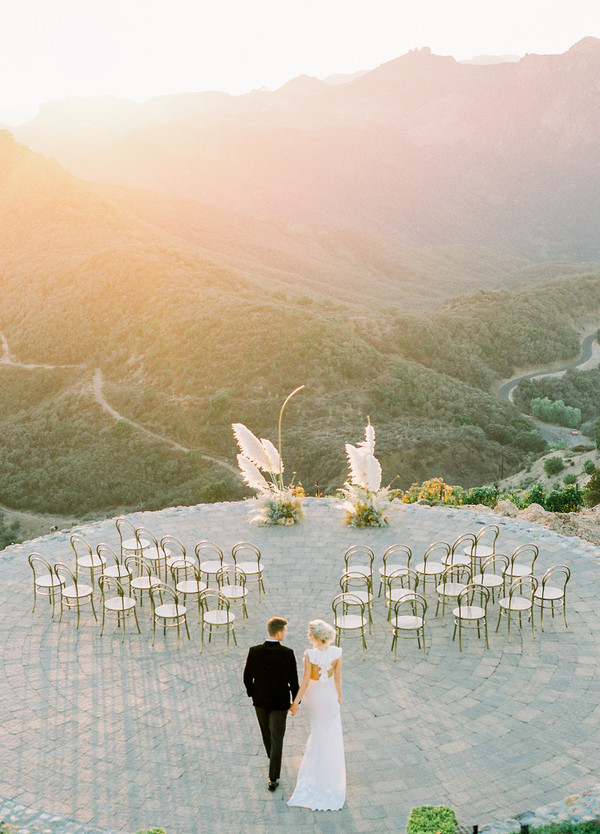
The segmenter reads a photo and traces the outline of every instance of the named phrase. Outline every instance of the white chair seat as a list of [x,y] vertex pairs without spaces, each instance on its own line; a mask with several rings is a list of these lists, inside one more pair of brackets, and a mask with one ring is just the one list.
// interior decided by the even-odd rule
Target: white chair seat
[[116,564],[105,568],[103,570],[104,575],[119,579],[124,578],[130,578],[131,574],[125,566],[120,564]]
[[161,581],[158,577],[154,576],[141,576],[135,578],[131,580],[131,587],[138,590],[149,590],[150,586],[155,586],[161,583]]
[[461,591],[465,589],[466,585],[462,583],[453,583],[443,583],[437,586],[436,590],[438,594],[441,594],[447,597],[457,597]]
[[56,577],[52,575],[45,576],[39,576],[35,578],[35,583],[38,588],[43,588],[47,589],[56,588],[62,587],[63,582]]
[[229,586],[221,586],[219,590],[221,594],[231,600],[236,600],[241,599],[247,596],[247,589],[240,586],[234,585]]
[[359,599],[366,605],[372,602],[374,596],[369,591],[363,590],[359,590],[349,589],[348,593],[355,597]]
[[562,599],[564,596],[564,591],[557,587],[545,585],[545,588],[539,587],[539,589],[535,591],[534,596],[535,600],[547,600],[549,601]]
[[91,555],[85,555],[77,558],[77,563],[79,567],[86,569],[94,569],[102,567],[106,564],[106,558],[102,556],[93,554]]
[[69,598],[82,598],[93,595],[93,588],[87,584],[78,583],[78,585],[65,586],[62,591],[63,596]]
[[[477,544],[474,555],[479,559],[486,559],[495,552],[493,548],[488,545]],[[470,556],[470,551],[465,550],[465,554],[469,553]]]
[[173,567],[171,566],[176,565],[178,569],[191,568],[195,567],[195,562],[187,557],[182,557],[181,555],[173,554],[169,551],[165,551],[166,553],[166,562],[168,567]]
[[455,554],[454,555],[450,554],[441,561],[447,566],[451,565],[460,566],[470,566],[471,562],[471,557],[469,552],[465,551],[463,555]]
[[415,592],[409,589],[397,588],[392,590],[390,594],[387,595],[388,604],[392,604],[397,602],[403,599],[414,599],[416,595]]
[[147,549],[151,547],[151,542],[146,539],[141,539],[139,545],[137,539],[131,538],[124,541],[122,547],[123,551],[125,551],[130,554],[141,553],[140,546],[142,551]]
[[237,567],[241,569],[247,576],[252,575],[256,575],[262,572],[263,566],[259,568],[258,563],[254,562],[238,562]]
[[485,618],[485,611],[482,607],[476,606],[461,606],[456,608],[452,612],[453,616],[459,617],[463,620],[475,620]]
[[104,604],[106,609],[110,611],[118,612],[130,610],[136,606],[136,600],[126,596],[122,597],[116,597],[107,599]]
[[426,563],[422,562],[417,564],[414,569],[418,573],[420,573],[429,576],[444,573],[445,565],[440,562],[433,561],[429,561]]
[[184,616],[187,610],[185,606],[172,603],[166,603],[160,605],[155,608],[155,615],[164,619],[175,619]]
[[515,564],[513,564],[505,573],[508,582],[512,581],[511,579],[526,577],[532,575],[532,570],[531,566]]
[[194,580],[183,580],[177,584],[176,587],[177,592],[185,595],[194,594],[198,594],[207,588],[207,584],[205,582]]
[[371,576],[371,567],[368,565],[356,565],[352,564],[347,567],[347,572],[359,574],[365,576]]
[[506,597],[499,600],[499,606],[507,610],[516,611],[523,611],[531,609],[531,600],[526,598],[513,596],[512,599],[510,597]]
[[395,629],[406,630],[410,630],[423,627],[423,618],[415,615],[400,615],[392,619],[392,624]]
[[200,564],[200,569],[201,573],[210,574],[215,574],[219,571],[222,566],[221,562],[214,560],[216,561],[207,561]]
[[392,565],[388,564],[387,566],[380,566],[378,570],[381,577],[391,576],[393,572],[398,576],[406,574],[408,569],[405,565]]
[[236,615],[226,610],[211,610],[213,611],[208,611],[203,615],[203,619],[207,624],[216,626],[221,625],[225,625],[234,621]]
[[499,587],[503,584],[503,578],[495,574],[478,574],[472,577],[472,583],[477,584],[481,584],[488,588],[492,589]]
[[337,625],[342,629],[355,629],[364,628],[367,624],[366,618],[359,614],[346,614],[337,617]]

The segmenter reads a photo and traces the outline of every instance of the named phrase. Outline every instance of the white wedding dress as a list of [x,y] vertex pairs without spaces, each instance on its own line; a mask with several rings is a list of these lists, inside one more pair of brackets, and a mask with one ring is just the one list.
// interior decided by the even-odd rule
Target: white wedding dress
[[341,715],[333,674],[332,662],[341,657],[342,649],[332,644],[323,650],[313,648],[306,650],[305,656],[321,670],[319,680],[311,679],[303,699],[310,721],[310,733],[299,770],[296,787],[287,805],[305,807],[314,810],[339,810],[344,806],[346,789],[346,776]]

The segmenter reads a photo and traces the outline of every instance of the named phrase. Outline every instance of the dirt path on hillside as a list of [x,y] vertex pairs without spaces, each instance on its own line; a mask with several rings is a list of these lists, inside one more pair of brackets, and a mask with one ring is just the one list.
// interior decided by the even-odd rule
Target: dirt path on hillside
[[[191,450],[179,443],[163,435],[158,434],[121,414],[108,403],[104,395],[102,369],[95,369],[91,390],[95,400],[105,412],[109,414],[116,420],[123,420],[137,430],[143,433],[148,437],[159,441],[182,453],[187,453]],[[10,353],[8,342],[3,332],[0,332],[0,344],[1,348],[0,365],[7,365],[27,370],[41,369],[48,370],[71,368],[86,368],[85,364],[70,365],[28,364],[19,362],[12,357]],[[227,462],[206,454],[200,454],[201,458],[230,472],[240,478],[239,470]]]
[[[186,453],[192,451],[176,441],[151,431],[140,424],[128,418],[121,414],[108,403],[103,392],[103,375],[101,369],[96,369],[94,373],[93,384],[93,393],[96,400],[103,409],[107,413],[117,420],[122,420],[143,433],[150,438],[158,440],[181,452]],[[239,470],[232,465],[226,462],[208,455],[200,454],[202,459],[213,463],[239,476]]]

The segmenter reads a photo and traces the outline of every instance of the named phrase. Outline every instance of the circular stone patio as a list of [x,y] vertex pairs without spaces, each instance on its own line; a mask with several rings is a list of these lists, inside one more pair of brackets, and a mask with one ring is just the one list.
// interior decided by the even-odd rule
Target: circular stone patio
[[[179,651],[172,631],[151,646],[150,605],[139,610],[142,635],[129,631],[123,645],[120,632],[110,623],[103,637],[89,610],[83,610],[79,632],[72,611],[52,621],[47,601],[41,598],[32,614],[32,577],[26,556],[35,549],[50,561],[74,562],[67,531],[8,548],[0,557],[1,653],[0,795],[16,803],[116,832],[161,825],[170,834],[209,832],[403,832],[412,806],[424,804],[452,805],[462,826],[484,825],[558,800],[593,785],[600,770],[600,643],[600,549],[523,522],[468,510],[407,506],[395,516],[389,528],[361,531],[344,527],[342,509],[334,499],[306,499],[307,518],[300,526],[270,529],[248,526],[246,503],[226,503],[133,514],[131,520],[160,536],[173,533],[191,549],[201,538],[215,541],[227,553],[242,538],[259,544],[264,558],[266,594],[259,606],[255,586],[251,586],[248,625],[237,629],[238,645],[226,656],[223,634],[202,652],[194,605],[190,605],[191,642],[184,638]],[[450,540],[493,521],[501,526],[497,551],[511,553],[517,545],[532,541],[540,547],[536,576],[553,564],[565,563],[573,570],[568,596],[568,630],[560,617],[545,620],[545,633],[514,630],[513,643],[507,643],[505,622],[495,633],[496,605],[491,607],[490,649],[470,631],[460,653],[452,638],[451,617],[434,619],[435,595],[428,589],[427,660],[412,641],[402,641],[394,664],[384,604],[376,599],[373,628],[364,662],[359,639],[344,639],[344,726],[348,789],[346,806],[339,812],[319,812],[287,807],[308,731],[304,714],[288,721],[281,786],[273,795],[266,790],[267,766],[254,713],[241,681],[247,647],[263,640],[267,618],[279,613],[289,618],[288,642],[301,662],[308,620],[318,616],[331,621],[331,600],[338,591],[344,552],[353,543],[367,543],[376,553],[375,574],[385,548],[394,542],[410,545],[416,558],[435,540]],[[119,541],[113,519],[76,528],[94,547],[102,540],[116,547]]]

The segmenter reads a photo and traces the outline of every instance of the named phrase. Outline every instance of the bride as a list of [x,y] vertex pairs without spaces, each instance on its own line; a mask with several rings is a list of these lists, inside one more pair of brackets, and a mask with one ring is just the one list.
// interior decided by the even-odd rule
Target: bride
[[322,620],[310,621],[308,635],[312,647],[304,652],[304,668],[302,682],[290,709],[292,716],[297,713],[300,702],[304,696],[310,722],[310,733],[299,770],[296,787],[287,805],[305,807],[315,810],[340,810],[345,803],[346,776],[340,707],[342,700],[341,667],[342,649],[331,644],[336,633],[334,628]]

